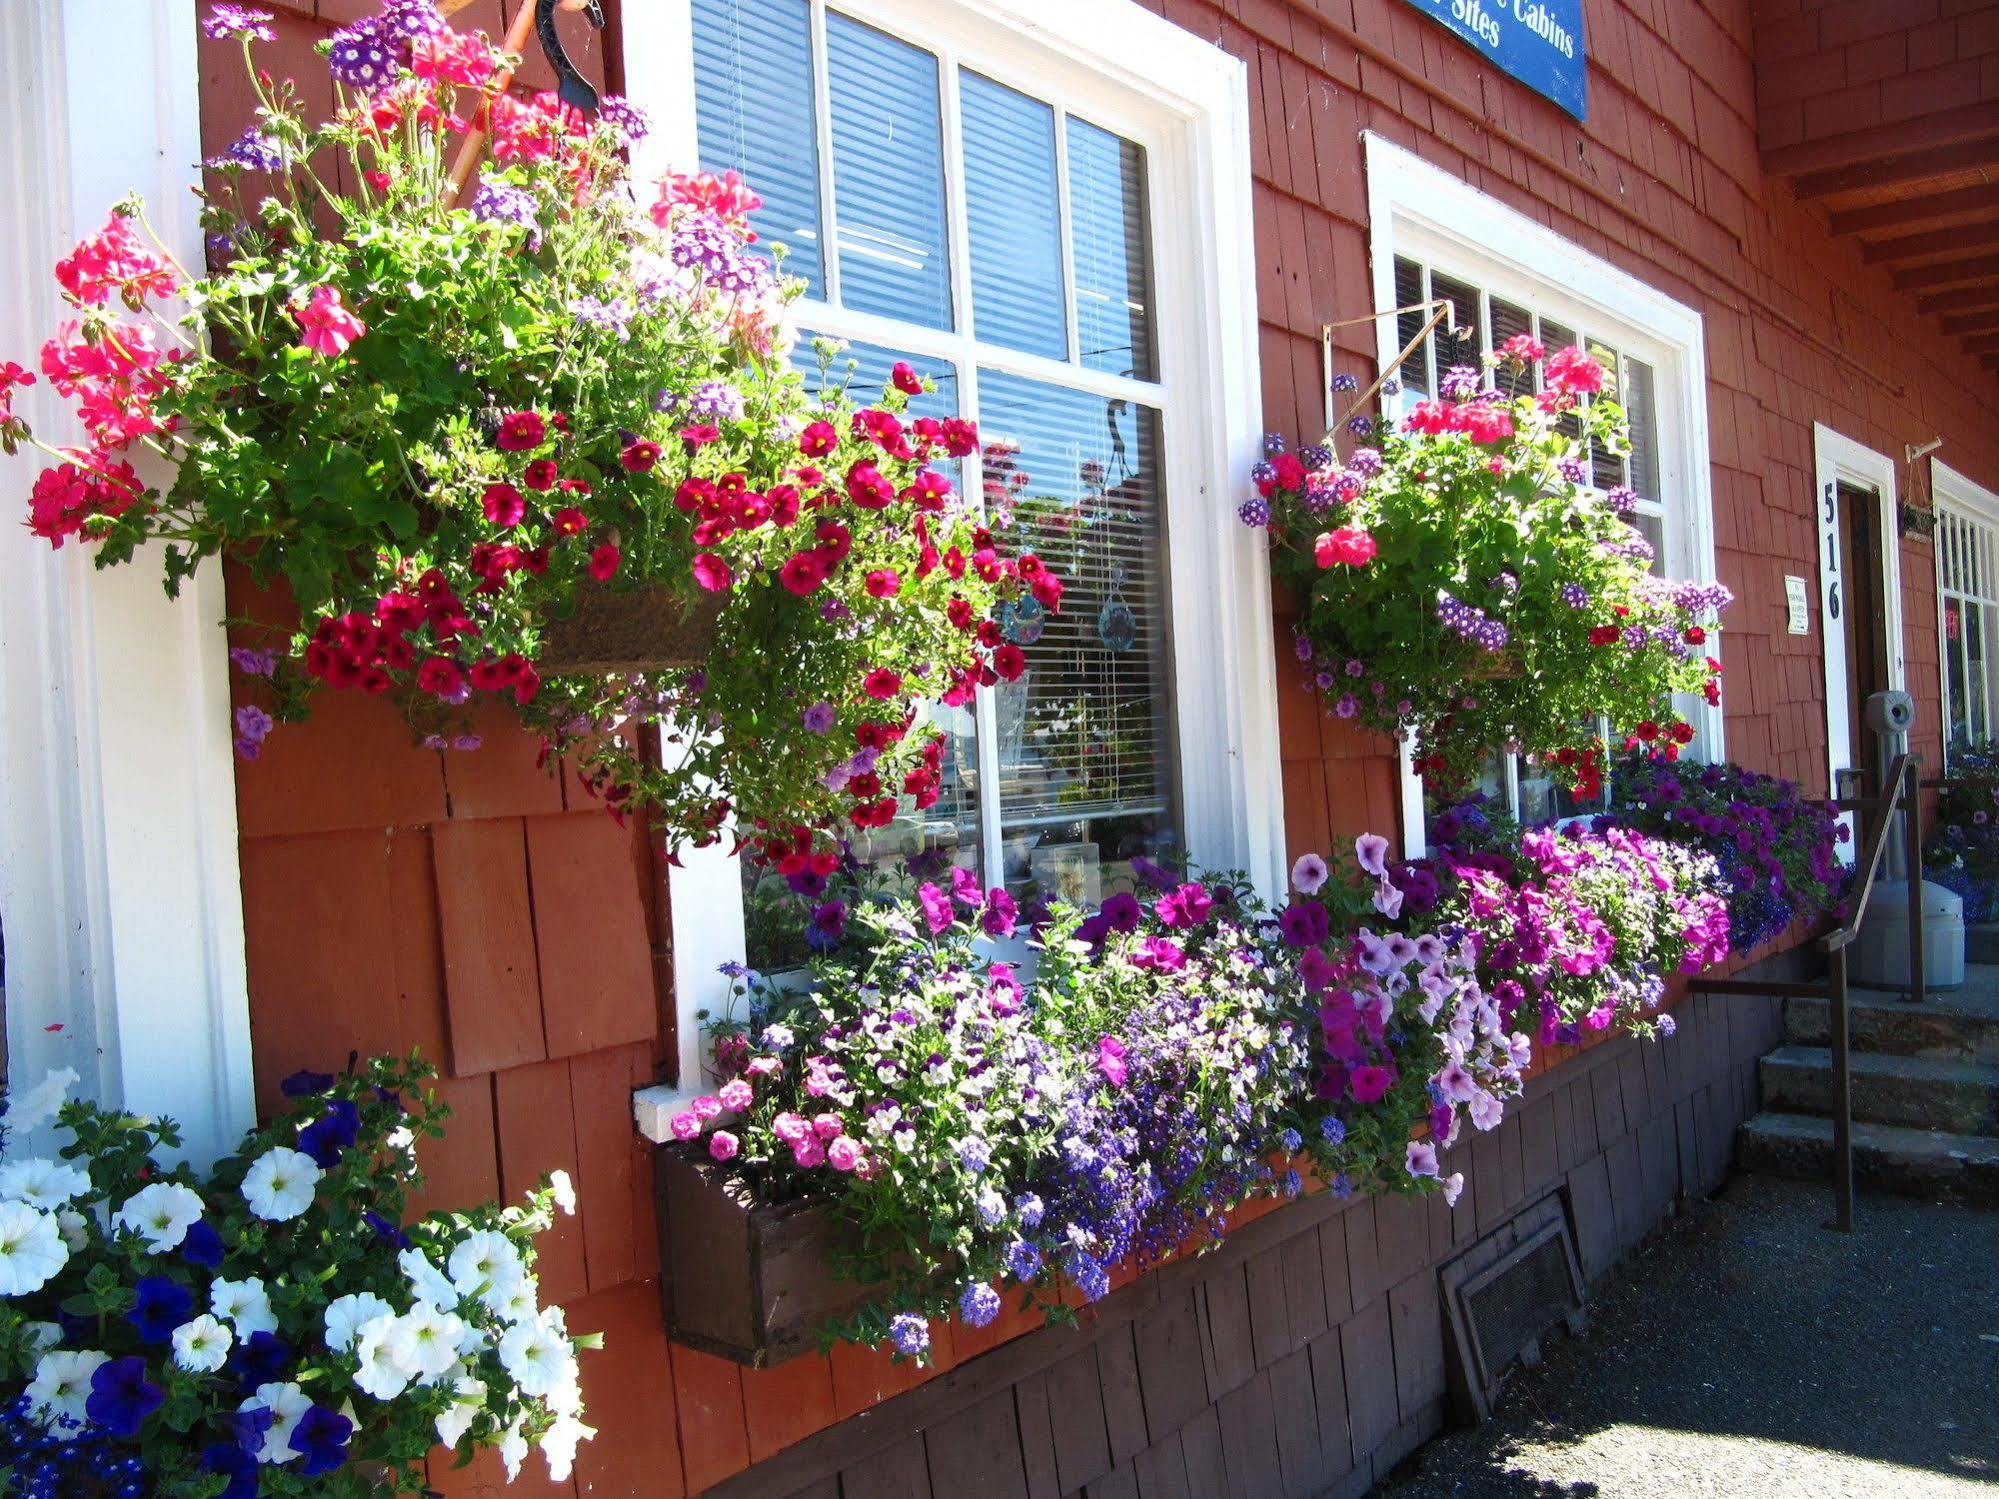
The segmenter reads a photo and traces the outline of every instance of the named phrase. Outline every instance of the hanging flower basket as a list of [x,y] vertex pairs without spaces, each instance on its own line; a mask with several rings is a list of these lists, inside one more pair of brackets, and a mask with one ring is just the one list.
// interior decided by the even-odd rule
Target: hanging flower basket
[[[480,695],[500,695],[615,808],[647,812],[668,841],[712,842],[732,820],[759,853],[824,852],[831,833],[934,804],[944,780],[942,737],[918,725],[927,699],[956,704],[1025,668],[993,619],[1001,607],[1059,607],[1062,583],[1031,555],[1016,556],[933,464],[977,451],[974,425],[910,412],[927,387],[906,364],[856,380],[830,344],[810,378],[794,368],[787,308],[800,289],[749,226],[760,200],[734,174],[636,181],[628,163],[646,122],[620,99],[587,116],[550,94],[524,100],[509,89],[515,57],[445,23],[428,0],[384,0],[382,12],[337,32],[324,50],[335,87],[331,117],[310,119],[301,101],[319,88],[269,78],[254,58],[270,17],[239,5],[218,6],[203,24],[211,38],[241,40],[256,107],[245,134],[211,162],[203,215],[213,270],[198,280],[172,260],[130,200],[56,269],[76,316],[41,351],[41,374],[78,409],[88,446],[45,447],[10,410],[12,390],[37,376],[0,363],[0,448],[43,445],[53,461],[32,487],[29,526],[55,546],[78,538],[107,566],[156,543],[171,593],[208,557],[235,558],[300,604],[295,630],[239,625],[238,747],[247,757],[323,688],[390,696],[427,743],[457,743]],[[663,767],[640,759],[633,717],[702,726]],[[176,466],[164,489],[143,481],[131,460],[146,449]]]
[[1274,575],[1299,599],[1294,650],[1310,685],[1334,714],[1417,743],[1416,768],[1441,789],[1464,784],[1494,750],[1542,754],[1581,797],[1600,793],[1605,766],[1600,724],[1676,754],[1695,732],[1674,704],[1682,696],[1718,703],[1720,666],[1707,649],[1708,632],[1731,596],[1721,585],[1670,582],[1651,573],[1652,546],[1631,521],[1640,499],[1629,487],[1591,488],[1591,457],[1629,452],[1628,422],[1612,400],[1604,365],[1580,346],[1552,354],[1522,335],[1489,359],[1489,370],[1454,369],[1439,379],[1439,398],[1416,402],[1400,417],[1355,417],[1346,427],[1362,437],[1344,456],[1328,443],[1288,452],[1281,438],[1270,439],[1240,517],[1270,532]]
[[836,1274],[828,1250],[847,1239],[827,1197],[776,1203],[761,1202],[737,1173],[696,1153],[693,1147],[675,1144],[656,1149],[656,1194],[661,1242],[666,1248],[664,1300],[669,1334],[680,1342],[744,1365],[764,1368],[815,1348],[823,1329],[847,1319],[878,1296],[879,1290]]

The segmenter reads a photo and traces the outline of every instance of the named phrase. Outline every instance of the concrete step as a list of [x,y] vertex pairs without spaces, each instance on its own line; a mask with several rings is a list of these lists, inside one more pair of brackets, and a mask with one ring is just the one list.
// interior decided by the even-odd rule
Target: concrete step
[[[1964,990],[1914,1006],[1890,995],[1858,990],[1850,991],[1849,1016],[1853,1046],[1856,1050],[1999,1064],[1999,986],[1967,984]],[[1829,1000],[1809,998],[1787,1000],[1785,1010],[1785,1034],[1789,1042],[1813,1048],[1829,1045]]]
[[[1988,1204],[1999,1203],[1999,1139],[1858,1122],[1854,1128],[1855,1175],[1859,1183],[1902,1194],[1933,1199],[1947,1197]],[[1831,1181],[1832,1126],[1829,1119],[1767,1111],[1746,1120],[1738,1134],[1738,1165],[1743,1169],[1808,1180]]]
[[[1949,1059],[1853,1051],[1853,1117],[1870,1122],[1977,1136],[1999,1136],[1999,1066]],[[1832,1085],[1831,1059],[1828,1049],[1786,1044],[1762,1059],[1760,1070],[1763,1107],[1789,1113],[1825,1115],[1830,1112]]]

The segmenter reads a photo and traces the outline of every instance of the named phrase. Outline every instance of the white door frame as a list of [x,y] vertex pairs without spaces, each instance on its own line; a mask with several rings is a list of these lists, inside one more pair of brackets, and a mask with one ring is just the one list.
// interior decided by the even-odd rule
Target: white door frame
[[[7,1036],[13,1081],[32,1086],[48,1069],[74,1068],[80,1095],[180,1122],[186,1156],[205,1162],[233,1147],[254,1114],[222,582],[218,566],[205,565],[174,602],[164,597],[157,554],[98,574],[81,543],[54,551],[22,525],[25,498],[42,456],[30,449],[0,463],[0,919],[5,919]],[[195,0],[0,0],[0,73],[10,84],[0,108],[0,202],[0,355],[26,359],[71,311],[58,298],[51,267],[82,236],[101,227],[111,203],[136,188],[181,264],[201,265],[202,240],[192,194],[200,151]],[[17,408],[45,440],[73,443],[82,433],[44,382],[17,394]],[[47,1149],[47,1139],[22,1139],[15,1149]]]
[[[1897,477],[1892,459],[1816,422],[1814,426],[1815,482],[1814,516],[1819,540],[1820,608],[1828,748],[1828,787],[1836,793],[1835,772],[1852,764],[1856,748],[1851,742],[1847,668],[1844,570],[1839,548],[1837,485],[1842,481],[1877,493],[1880,562],[1879,591],[1883,601],[1885,654],[1889,689],[1898,691],[1905,686]],[[1840,845],[1842,857],[1850,861],[1854,850],[1850,842]]]

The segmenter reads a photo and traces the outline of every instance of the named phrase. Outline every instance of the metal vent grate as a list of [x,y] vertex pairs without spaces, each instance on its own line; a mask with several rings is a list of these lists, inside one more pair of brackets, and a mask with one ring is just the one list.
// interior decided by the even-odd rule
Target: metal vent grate
[[1560,1322],[1574,1334],[1581,1331],[1583,1283],[1566,1212],[1559,1192],[1539,1200],[1440,1270],[1452,1347],[1452,1388],[1464,1413],[1476,1422],[1488,1416],[1505,1374],[1516,1361],[1537,1359],[1540,1338]]

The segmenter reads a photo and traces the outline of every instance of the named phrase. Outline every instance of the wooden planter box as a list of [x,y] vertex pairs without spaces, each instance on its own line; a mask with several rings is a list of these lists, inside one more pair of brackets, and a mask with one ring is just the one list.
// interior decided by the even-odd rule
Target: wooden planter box
[[667,1329],[674,1340],[742,1364],[764,1368],[816,1348],[819,1332],[830,1321],[852,1314],[873,1298],[876,1288],[836,1275],[826,1252],[842,1232],[826,1203],[755,1204],[743,1182],[728,1169],[679,1145],[662,1145],[655,1150],[656,1197],[663,1262],[663,1295]]

